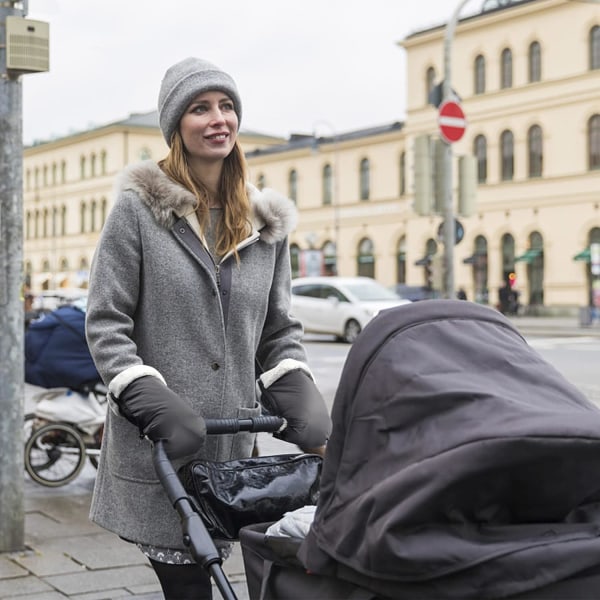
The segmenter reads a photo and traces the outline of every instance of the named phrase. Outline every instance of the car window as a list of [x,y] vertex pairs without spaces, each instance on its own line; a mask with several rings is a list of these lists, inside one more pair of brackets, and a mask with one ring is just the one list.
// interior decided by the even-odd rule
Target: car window
[[335,298],[341,302],[348,302],[348,300],[344,294],[341,291],[334,287],[329,285],[323,285],[321,292],[321,297],[326,299],[331,297]]
[[397,300],[398,300],[398,296],[392,291],[374,282],[361,282],[359,283],[350,283],[346,285],[348,289],[358,300],[363,301]]
[[292,294],[299,296],[319,298],[321,297],[321,286],[314,284],[303,284],[303,285],[292,286]]

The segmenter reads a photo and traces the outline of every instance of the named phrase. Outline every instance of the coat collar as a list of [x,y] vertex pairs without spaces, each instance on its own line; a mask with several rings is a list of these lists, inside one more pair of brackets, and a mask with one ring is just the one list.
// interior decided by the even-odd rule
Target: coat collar
[[[194,213],[195,199],[193,194],[166,176],[154,161],[148,160],[128,166],[122,172],[116,183],[117,194],[127,191],[134,191],[149,208],[159,224],[169,229],[179,217],[187,216]],[[247,189],[253,212],[253,229],[259,233],[261,239],[269,244],[283,240],[297,225],[297,212],[295,206],[291,200],[271,189],[258,190],[253,184],[247,183]]]

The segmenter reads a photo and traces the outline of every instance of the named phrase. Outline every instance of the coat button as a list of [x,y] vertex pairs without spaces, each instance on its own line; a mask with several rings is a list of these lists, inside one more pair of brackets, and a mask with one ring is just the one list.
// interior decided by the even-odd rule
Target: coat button
[[220,366],[217,362],[213,362],[211,365],[211,368],[216,371],[217,370],[221,367]]
[[179,231],[181,234],[185,233],[186,229],[185,231],[185,228],[181,227],[179,230]]

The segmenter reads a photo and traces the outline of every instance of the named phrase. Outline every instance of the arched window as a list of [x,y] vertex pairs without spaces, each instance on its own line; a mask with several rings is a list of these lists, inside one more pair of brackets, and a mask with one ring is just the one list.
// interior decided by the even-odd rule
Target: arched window
[[487,179],[487,141],[484,135],[479,134],[475,138],[473,144],[473,153],[477,161],[477,183],[486,183]]
[[543,157],[543,144],[541,127],[537,125],[534,125],[529,128],[527,136],[528,152],[528,173],[529,177],[542,177]]
[[541,81],[541,48],[539,42],[535,41],[529,45],[528,60],[528,79],[530,83]]
[[265,175],[261,173],[258,177],[257,180],[257,187],[259,190],[263,190],[266,186],[266,179]]
[[31,173],[30,169],[27,169],[26,171],[25,180],[26,190],[30,190],[31,188]]
[[487,304],[489,300],[488,281],[488,247],[487,240],[483,235],[479,235],[475,238],[473,259],[472,263],[473,269],[474,301],[480,303]]
[[331,205],[333,196],[333,177],[332,168],[330,164],[323,165],[322,174],[322,205]]
[[26,215],[25,224],[25,239],[30,239],[31,235],[31,229],[32,215],[30,211],[27,211]]
[[323,244],[322,250],[324,259],[324,263],[325,275],[330,276],[336,276],[338,271],[337,266],[337,254],[335,242],[328,241]]
[[426,81],[425,98],[425,102],[427,105],[430,101],[430,95],[433,90],[435,86],[436,73],[434,67],[430,66],[426,72]]
[[368,200],[370,196],[370,166],[368,158],[363,158],[360,163],[360,200]]
[[397,271],[396,278],[396,283],[406,283],[406,259],[407,261],[406,252],[406,237],[402,236],[398,242],[396,255],[397,259],[396,264]]
[[544,304],[544,256],[543,249],[544,245],[542,236],[539,232],[535,231],[529,235],[529,246],[531,259],[525,261],[527,265],[527,273],[529,288],[529,304],[535,306],[540,306]]
[[504,181],[512,180],[514,176],[514,138],[512,132],[506,129],[501,135],[500,141],[501,155],[501,179]]
[[85,228],[86,214],[87,210],[85,202],[81,202],[80,207],[80,233],[85,233]]
[[96,220],[97,204],[95,200],[91,200],[90,211],[90,231],[95,233],[96,229]]
[[66,183],[66,162],[63,160],[61,163],[61,183]]
[[357,266],[357,272],[358,276],[364,276],[374,278],[375,274],[375,259],[373,242],[368,238],[363,238],[358,245]]
[[298,180],[297,171],[293,169],[289,171],[288,178],[288,194],[291,200],[295,203],[297,203],[297,178]]
[[600,69],[600,26],[595,25],[590,31],[589,38],[589,45],[590,67],[591,70]]
[[95,177],[96,175],[96,154],[92,153],[90,157],[90,161],[91,177]]
[[84,179],[85,178],[86,168],[86,160],[85,156],[81,156],[80,159],[80,179]]
[[34,226],[34,237],[36,240],[39,236],[40,230],[40,220],[41,216],[40,212],[37,208],[35,211]]
[[66,205],[61,206],[61,235],[63,236],[67,235],[66,234],[67,210]]
[[485,67],[485,59],[482,55],[478,55],[475,59],[474,66],[474,92],[476,95],[485,93],[486,76]]
[[43,168],[43,186],[46,187],[48,186],[48,169],[47,165],[44,165]]
[[600,115],[596,114],[591,117],[588,122],[588,169],[593,170],[600,169]]
[[52,167],[52,184],[55,185],[57,184],[57,164],[55,163],[53,163],[51,169]]
[[500,88],[504,89],[512,87],[513,81],[513,69],[512,52],[509,48],[505,48],[501,54],[501,73]]
[[47,238],[49,233],[49,212],[47,208],[43,208],[42,227],[42,236],[43,238]]
[[400,155],[399,166],[399,194],[402,198],[406,193],[406,153],[402,152]]
[[101,165],[100,164],[101,174],[105,175],[107,171],[107,154],[105,150],[103,150],[100,155],[100,159]]
[[292,277],[295,278],[300,276],[300,256],[301,252],[300,247],[294,243],[290,245],[290,258]]
[[101,216],[100,227],[101,229],[103,227],[106,221],[107,215],[107,202],[106,198],[102,198],[100,208],[101,212]]

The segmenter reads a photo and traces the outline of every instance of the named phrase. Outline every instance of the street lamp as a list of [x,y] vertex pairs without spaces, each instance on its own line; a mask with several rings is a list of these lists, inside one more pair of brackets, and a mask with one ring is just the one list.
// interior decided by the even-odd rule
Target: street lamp
[[335,253],[334,275],[338,275],[339,243],[340,217],[339,173],[339,137],[335,128],[327,121],[320,120],[313,123],[313,133],[315,148],[318,152],[318,139],[317,130],[319,126],[325,126],[330,130],[333,143],[333,151],[332,196],[331,200],[333,208],[333,241]]

